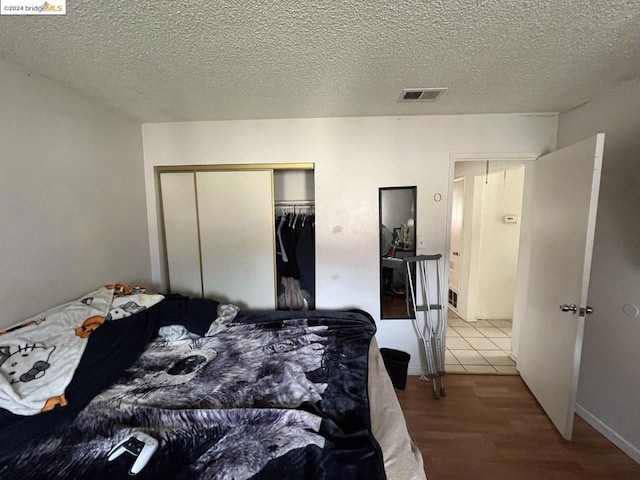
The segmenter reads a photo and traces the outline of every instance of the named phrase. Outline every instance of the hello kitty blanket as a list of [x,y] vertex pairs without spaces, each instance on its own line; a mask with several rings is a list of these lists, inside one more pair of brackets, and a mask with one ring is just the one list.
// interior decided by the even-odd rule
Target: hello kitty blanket
[[368,349],[376,327],[368,315],[358,312],[306,312],[303,318],[296,312],[240,314],[236,322],[210,337],[196,336],[175,341],[159,336],[119,379],[84,408],[68,427],[25,445],[20,454],[0,460],[0,477],[4,479],[99,479],[126,478],[136,462],[137,454],[127,452],[112,458],[108,453],[138,431],[157,439],[159,446],[137,474],[137,478],[228,479],[385,479],[381,450],[371,433],[367,385]]
[[0,332],[0,407],[18,415],[33,415],[67,405],[64,393],[81,359],[91,333],[106,321],[122,318],[160,301],[163,297],[159,295],[144,295],[140,301],[140,294],[128,295],[120,288],[120,284],[113,284],[89,293],[75,301],[55,308]]

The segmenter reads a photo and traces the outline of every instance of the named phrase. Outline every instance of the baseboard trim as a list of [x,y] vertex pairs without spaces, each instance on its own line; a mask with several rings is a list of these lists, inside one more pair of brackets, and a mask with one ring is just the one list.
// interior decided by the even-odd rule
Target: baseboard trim
[[590,412],[576,402],[576,413],[586,421],[590,425],[635,461],[635,462],[640,464],[640,449],[637,448],[621,436]]
[[427,372],[425,371],[423,371],[423,369],[419,367],[409,367],[407,372],[409,376],[410,375],[415,376],[419,376],[424,375],[422,374]]

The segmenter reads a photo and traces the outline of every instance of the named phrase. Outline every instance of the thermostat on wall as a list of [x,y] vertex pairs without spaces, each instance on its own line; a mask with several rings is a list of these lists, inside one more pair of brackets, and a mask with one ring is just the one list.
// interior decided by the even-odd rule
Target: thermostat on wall
[[508,215],[504,216],[504,223],[507,224],[517,224],[518,222],[518,216],[516,215]]

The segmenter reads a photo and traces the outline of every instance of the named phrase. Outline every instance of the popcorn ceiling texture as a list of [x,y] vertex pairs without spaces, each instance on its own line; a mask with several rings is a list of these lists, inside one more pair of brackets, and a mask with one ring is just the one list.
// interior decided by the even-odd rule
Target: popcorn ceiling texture
[[[189,1],[125,1],[67,0],[67,16],[0,16],[0,55],[140,120],[149,122],[262,118],[567,111],[599,93],[640,75],[640,0],[533,0],[420,0],[317,0],[313,2],[282,0],[251,2],[195,0]],[[450,90],[433,103],[398,104],[402,88],[447,86]]]

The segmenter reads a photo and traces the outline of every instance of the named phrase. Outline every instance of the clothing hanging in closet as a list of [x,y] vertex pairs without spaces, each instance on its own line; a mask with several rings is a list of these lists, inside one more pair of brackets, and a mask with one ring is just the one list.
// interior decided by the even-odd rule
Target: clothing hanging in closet
[[[275,220],[276,242],[276,264],[278,279],[278,308],[286,310],[302,310],[313,309],[315,304],[315,216],[310,207],[301,207],[291,212],[279,212]],[[297,213],[300,210],[311,213]]]

